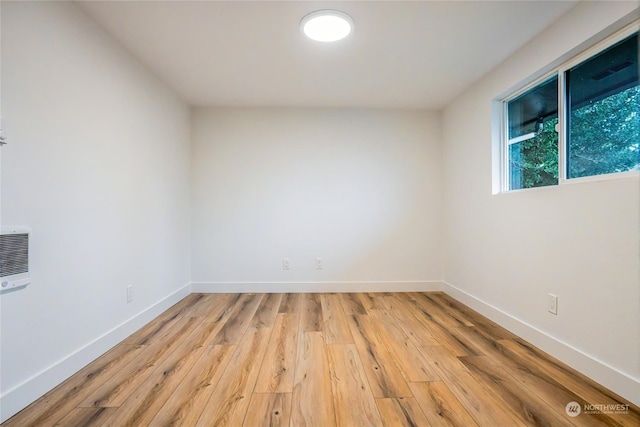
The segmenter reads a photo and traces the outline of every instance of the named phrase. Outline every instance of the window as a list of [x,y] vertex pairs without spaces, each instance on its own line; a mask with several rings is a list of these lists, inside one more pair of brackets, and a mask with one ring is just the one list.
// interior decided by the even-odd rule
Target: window
[[588,51],[586,55],[559,67],[538,82],[514,94],[503,101],[504,124],[502,149],[503,191],[554,185],[573,179],[640,170],[640,84],[638,74],[638,33],[627,30],[609,41],[607,46],[596,51]]
[[638,34],[635,34],[565,72],[567,107],[568,140],[567,149],[567,178],[573,178],[619,172],[637,169],[639,165],[640,119],[639,115],[640,87],[638,81]]
[[558,184],[558,135],[555,128],[558,123],[558,77],[554,76],[507,103],[508,121],[508,135],[509,189],[518,189]]

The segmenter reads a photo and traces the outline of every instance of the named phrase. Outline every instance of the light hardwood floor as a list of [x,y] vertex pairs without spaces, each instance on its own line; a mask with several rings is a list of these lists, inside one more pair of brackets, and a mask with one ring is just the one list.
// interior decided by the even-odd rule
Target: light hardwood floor
[[594,405],[629,404],[624,400],[463,305],[442,293],[378,293],[374,294],[192,294],[5,423],[2,426],[224,426],[465,426],[505,427],[527,425],[558,426],[640,426],[640,409],[630,404],[626,413],[567,415],[565,408],[569,402]]

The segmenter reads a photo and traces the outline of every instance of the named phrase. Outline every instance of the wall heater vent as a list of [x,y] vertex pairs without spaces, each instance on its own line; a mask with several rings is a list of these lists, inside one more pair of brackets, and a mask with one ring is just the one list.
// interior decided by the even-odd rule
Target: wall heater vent
[[0,233],[0,290],[7,290],[26,286],[30,284],[29,263],[29,238],[30,234],[27,228],[1,228]]

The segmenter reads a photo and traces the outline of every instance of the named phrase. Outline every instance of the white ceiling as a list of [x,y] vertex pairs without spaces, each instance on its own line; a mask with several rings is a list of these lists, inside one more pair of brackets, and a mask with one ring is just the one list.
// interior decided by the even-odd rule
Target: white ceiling
[[[324,106],[339,107],[442,108],[473,83],[576,4],[572,1],[301,1],[81,1],[80,7],[152,70],[189,104],[197,106]],[[349,13],[355,22],[355,29],[351,36],[341,42],[325,44],[306,39],[300,32],[299,22],[304,15],[312,11],[325,8],[338,9]]]

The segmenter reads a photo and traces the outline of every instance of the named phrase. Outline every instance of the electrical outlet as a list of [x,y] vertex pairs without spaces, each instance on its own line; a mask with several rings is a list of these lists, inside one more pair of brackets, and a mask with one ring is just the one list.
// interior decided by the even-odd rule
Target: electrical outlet
[[127,287],[127,303],[129,303],[133,301],[133,285],[131,285]]
[[557,314],[558,297],[556,295],[552,294],[548,294],[548,311],[556,316]]
[[283,270],[290,270],[290,259],[288,258],[283,258],[282,261],[282,266]]
[[315,261],[315,269],[323,269],[323,258],[316,258]]

